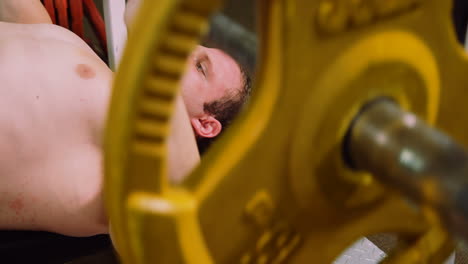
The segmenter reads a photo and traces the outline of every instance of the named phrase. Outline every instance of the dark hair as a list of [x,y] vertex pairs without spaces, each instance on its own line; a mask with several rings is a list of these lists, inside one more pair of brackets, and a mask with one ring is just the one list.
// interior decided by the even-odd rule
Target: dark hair
[[208,33],[202,41],[201,45],[211,48],[216,48],[221,50],[227,54],[236,61],[241,71],[242,85],[235,93],[228,94],[217,100],[204,103],[204,111],[214,116],[222,124],[222,131],[217,137],[211,138],[206,138],[197,136],[197,143],[200,154],[203,154],[208,148],[225,130],[232,122],[242,109],[250,96],[253,79],[252,76],[254,71],[256,58],[256,37],[250,32],[245,29],[241,26],[224,15],[220,14],[216,14],[211,18],[210,25],[210,29]]
[[212,138],[208,138],[197,136],[197,144],[200,154],[203,154],[208,148],[222,133],[232,122],[242,109],[250,95],[251,91],[251,78],[241,66],[239,66],[241,70],[242,79],[242,86],[238,91],[233,94],[228,94],[217,100],[210,102],[204,104],[204,111],[212,115],[221,123],[222,127],[221,133],[217,135],[217,137]]

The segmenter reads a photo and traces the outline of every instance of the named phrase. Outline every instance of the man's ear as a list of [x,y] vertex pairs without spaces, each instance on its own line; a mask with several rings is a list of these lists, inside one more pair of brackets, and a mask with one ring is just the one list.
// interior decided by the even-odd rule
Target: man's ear
[[194,128],[196,135],[202,137],[207,138],[211,138],[215,137],[220,133],[222,129],[222,125],[217,119],[212,116],[204,116],[206,117],[198,118],[193,118],[190,120],[193,128]]

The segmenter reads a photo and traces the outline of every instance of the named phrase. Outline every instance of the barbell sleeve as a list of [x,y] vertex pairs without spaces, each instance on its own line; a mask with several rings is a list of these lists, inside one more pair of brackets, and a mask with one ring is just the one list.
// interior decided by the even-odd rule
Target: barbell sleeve
[[427,206],[435,211],[451,232],[457,237],[468,242],[468,154],[463,147],[441,131],[431,127],[421,120],[414,114],[405,111],[390,99],[378,99],[364,106],[351,125],[344,143],[344,155],[350,166],[357,170],[361,170],[369,172],[383,184],[401,193],[412,202],[422,206]]

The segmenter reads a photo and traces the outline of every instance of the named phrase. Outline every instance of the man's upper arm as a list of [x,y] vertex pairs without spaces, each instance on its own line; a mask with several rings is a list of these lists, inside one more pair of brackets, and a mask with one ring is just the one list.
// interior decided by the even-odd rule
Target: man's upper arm
[[42,4],[39,0],[0,0],[0,21],[8,22],[12,23],[29,24],[38,24],[45,23],[49,24],[52,23],[51,18]]

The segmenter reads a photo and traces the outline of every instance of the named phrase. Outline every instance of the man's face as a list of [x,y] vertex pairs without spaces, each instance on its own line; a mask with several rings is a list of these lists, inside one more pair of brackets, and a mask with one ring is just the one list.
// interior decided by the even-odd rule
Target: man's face
[[[202,46],[198,46],[191,54],[188,60],[186,71],[182,80],[181,85],[182,95],[190,118],[195,118],[200,117],[203,113],[203,104],[214,101],[223,97],[224,95],[233,94],[241,87],[243,80],[239,67],[235,61],[228,55],[218,49],[208,48]],[[140,0],[127,0],[125,15],[125,21],[128,29],[132,22],[139,7],[142,1]]]
[[185,74],[181,82],[181,89],[183,98],[190,118],[202,118],[206,114],[203,108],[205,104],[222,98],[223,96],[236,94],[242,86],[243,81],[241,72],[237,63],[230,56],[218,49],[208,48],[202,46],[198,46],[189,57]]
[[[204,104],[218,100],[227,95],[235,95],[241,88],[244,81],[240,68],[233,58],[218,49],[208,48],[202,46],[198,46],[191,54],[188,60],[185,73],[181,81],[181,92],[188,114],[191,123],[195,133],[198,136],[209,138],[215,137],[220,133],[222,126],[220,122],[204,111]],[[141,3],[141,0],[127,0],[127,4],[125,12],[125,21],[128,29],[133,20],[137,10]]]

